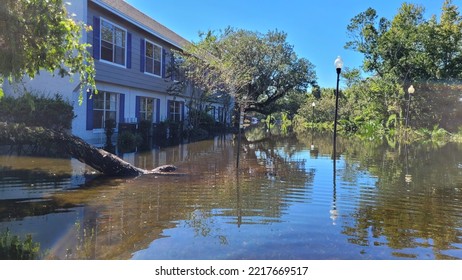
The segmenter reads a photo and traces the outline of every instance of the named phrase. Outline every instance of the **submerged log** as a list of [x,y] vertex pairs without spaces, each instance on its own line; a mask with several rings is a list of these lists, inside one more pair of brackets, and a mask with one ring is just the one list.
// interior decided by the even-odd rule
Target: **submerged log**
[[151,171],[148,171],[134,166],[113,154],[101,149],[99,149],[89,144],[82,139],[78,137],[65,132],[39,127],[28,127],[23,125],[0,122],[0,145],[11,145],[29,143],[35,142],[34,139],[39,139],[39,141],[46,141],[56,144],[55,148],[88,165],[98,171],[108,176],[135,177],[144,174],[161,174],[167,172],[171,172],[177,169],[170,166],[159,167]]

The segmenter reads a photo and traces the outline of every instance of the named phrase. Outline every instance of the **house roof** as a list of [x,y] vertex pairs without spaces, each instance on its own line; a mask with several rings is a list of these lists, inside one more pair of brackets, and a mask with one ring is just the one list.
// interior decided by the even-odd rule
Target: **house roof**
[[181,49],[189,43],[188,41],[173,31],[169,29],[155,20],[134,7],[127,3],[123,0],[90,0],[94,3],[107,10],[121,17],[142,29],[177,47]]

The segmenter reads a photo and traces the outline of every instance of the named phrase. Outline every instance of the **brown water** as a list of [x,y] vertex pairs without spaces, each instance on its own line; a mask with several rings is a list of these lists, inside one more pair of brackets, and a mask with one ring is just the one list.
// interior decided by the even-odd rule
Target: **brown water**
[[333,168],[331,136],[305,136],[276,138],[251,144],[245,142],[241,151],[239,169],[236,169],[236,142],[229,136],[180,146],[122,155],[124,159],[142,168],[150,169],[163,164],[176,164],[183,176],[159,176],[149,175],[128,179],[99,178],[83,165],[74,160],[7,156],[0,157],[0,232],[8,228],[13,234],[24,235],[31,232],[35,241],[40,242],[44,258],[75,259],[433,259],[462,259],[462,146],[454,144],[439,146],[430,143],[404,146],[351,139],[339,139],[337,151],[339,156]]

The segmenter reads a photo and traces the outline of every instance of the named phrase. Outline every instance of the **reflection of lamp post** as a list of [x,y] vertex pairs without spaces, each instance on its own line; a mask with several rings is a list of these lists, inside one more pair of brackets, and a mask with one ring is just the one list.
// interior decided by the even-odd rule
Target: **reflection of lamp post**
[[408,89],[408,96],[409,94],[408,102],[408,106],[406,114],[406,129],[408,126],[409,122],[410,106],[411,100],[411,96],[415,91],[415,90],[413,86],[414,85],[410,85],[410,87]]
[[334,125],[334,136],[333,140],[334,150],[334,160],[336,156],[336,140],[337,128],[338,108],[339,88],[339,81],[340,77],[341,69],[343,66],[343,61],[341,57],[339,55],[334,62],[337,74],[336,94],[335,112]]
[[240,158],[241,138],[244,121],[245,109],[245,104],[247,100],[247,96],[244,96],[243,99],[240,104],[239,109],[239,122],[238,141],[237,155],[236,164],[236,169],[238,172]]

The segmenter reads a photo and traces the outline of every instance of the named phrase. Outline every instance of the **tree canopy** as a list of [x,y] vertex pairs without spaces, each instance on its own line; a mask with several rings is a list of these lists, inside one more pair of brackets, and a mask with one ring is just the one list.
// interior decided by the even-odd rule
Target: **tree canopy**
[[90,29],[85,24],[75,22],[67,12],[65,5],[62,0],[1,0],[0,5],[0,85],[5,77],[11,81],[19,79],[26,75],[32,78],[36,76],[42,69],[61,76],[68,76],[79,75],[81,92],[80,99],[82,99],[82,92],[87,86],[96,90],[94,77],[95,73],[93,59],[87,49],[89,45],[80,42],[83,29]]
[[296,91],[306,92],[307,87],[315,83],[316,77],[314,67],[307,59],[298,58],[292,46],[286,42],[287,36],[284,32],[270,31],[265,34],[244,30],[229,28],[217,35],[211,31],[201,36],[200,42],[191,44],[185,51],[183,67],[185,67],[188,78],[209,94],[220,92],[229,93],[239,103],[245,103],[246,110],[265,112],[268,106],[289,92]]
[[359,52],[364,55],[363,70],[381,76],[390,75],[398,79],[403,83],[426,80],[453,80],[462,78],[462,18],[458,10],[457,6],[453,5],[451,0],[445,0],[439,20],[434,16],[427,20],[424,17],[424,7],[419,5],[404,3],[391,21],[385,18],[379,19],[375,10],[370,8],[354,17],[346,28],[352,41],[347,42],[345,47]]

